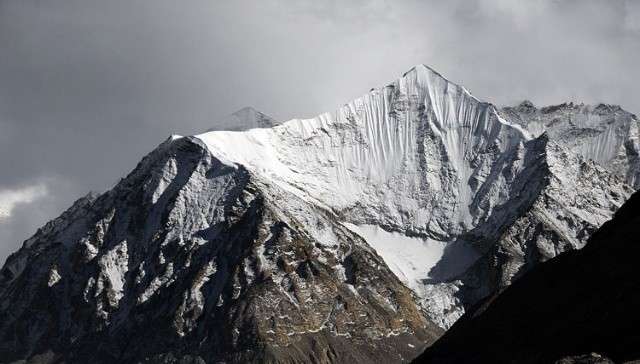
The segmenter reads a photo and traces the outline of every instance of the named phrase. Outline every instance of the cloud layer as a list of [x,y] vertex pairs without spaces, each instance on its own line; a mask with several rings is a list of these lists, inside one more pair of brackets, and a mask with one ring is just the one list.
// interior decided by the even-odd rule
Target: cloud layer
[[311,116],[332,109],[376,86],[383,85],[418,63],[427,63],[449,78],[466,86],[478,97],[502,105],[528,98],[538,105],[571,101],[616,103],[635,113],[640,111],[636,85],[640,77],[640,52],[639,1],[520,0],[384,1],[380,0],[328,1],[247,1],[219,2],[204,0],[175,1],[169,0],[1,0],[0,9],[0,153],[0,191],[14,191],[47,182],[49,193],[38,202],[17,204],[10,217],[0,227],[0,260],[40,226],[90,190],[104,191],[134,167],[139,158],[172,133],[187,134],[209,128],[220,118],[248,104],[279,119]]
[[42,198],[47,192],[46,186],[42,184],[37,184],[39,185],[28,186],[17,189],[0,190],[0,223],[5,220],[11,217],[16,206],[23,204],[31,203],[38,199]]

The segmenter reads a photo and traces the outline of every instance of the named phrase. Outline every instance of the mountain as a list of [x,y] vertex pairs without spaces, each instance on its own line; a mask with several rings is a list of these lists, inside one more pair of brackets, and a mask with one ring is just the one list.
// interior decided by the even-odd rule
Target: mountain
[[214,127],[208,130],[209,131],[223,130],[234,131],[242,131],[255,128],[269,128],[279,124],[276,120],[251,107],[245,107],[224,118],[217,121]]
[[582,247],[589,234],[608,219],[633,190],[592,161],[584,161],[543,135],[534,139],[517,124],[507,121],[493,105],[479,101],[464,88],[451,82],[429,67],[417,65],[395,82],[342,106],[339,110],[307,120],[292,120],[276,128],[253,130],[242,133],[218,132],[199,135],[210,150],[228,164],[242,165],[290,193],[329,209],[377,250],[394,273],[418,295],[430,318],[443,328],[450,326],[464,311],[464,307],[509,284],[513,278],[530,267],[563,251]]
[[408,360],[440,333],[440,329],[425,319],[410,293],[363,240],[335,221],[330,212],[289,194],[285,205],[278,187],[265,184],[244,168],[222,164],[196,137],[167,140],[112,190],[100,196],[88,196],[76,202],[67,212],[38,231],[17,253],[9,257],[0,277],[0,357],[3,362],[35,357],[42,362],[96,363],[127,362],[200,362],[202,356],[209,361],[329,362],[337,359],[364,362],[379,358],[390,361]]
[[469,363],[473,362],[502,363],[619,363],[640,359],[640,335],[636,327],[640,319],[640,278],[637,260],[640,255],[640,193],[636,193],[620,209],[612,220],[604,224],[590,239],[585,248],[563,254],[534,268],[500,294],[489,298],[464,315],[446,334],[414,362],[418,363]]
[[640,123],[636,116],[624,110],[619,106],[606,104],[590,105],[567,103],[544,107],[538,109],[529,101],[523,101],[520,105],[513,107],[506,107],[501,110],[510,120],[522,126],[536,136],[546,132],[552,139],[587,159],[594,160],[623,178],[636,189],[640,188]]
[[[142,160],[136,169],[106,194],[81,198],[65,213],[38,231],[0,269],[0,359],[6,361],[35,358],[43,362],[252,362],[402,362],[411,360],[477,302],[502,290],[534,266],[565,251],[583,247],[589,235],[612,216],[633,191],[623,178],[542,134],[535,137],[493,105],[481,101],[428,67],[419,64],[390,84],[311,120],[294,119],[269,128],[254,128],[256,123],[186,137],[173,136]],[[244,120],[254,120],[250,109]]]

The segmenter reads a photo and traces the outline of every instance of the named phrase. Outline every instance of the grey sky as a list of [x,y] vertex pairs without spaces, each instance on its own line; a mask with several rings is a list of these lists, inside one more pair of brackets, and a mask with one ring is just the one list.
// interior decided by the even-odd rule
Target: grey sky
[[616,103],[633,112],[640,113],[640,98],[635,88],[640,78],[640,1],[519,1],[497,0],[412,1],[330,1],[62,0],[0,0],[0,205],[0,260],[18,247],[23,240],[89,190],[104,191],[135,166],[139,159],[171,133],[188,134],[209,128],[220,118],[248,104],[278,119],[309,117],[337,106],[395,78],[415,64],[426,63],[481,98],[502,105],[528,98],[538,105],[571,101]]

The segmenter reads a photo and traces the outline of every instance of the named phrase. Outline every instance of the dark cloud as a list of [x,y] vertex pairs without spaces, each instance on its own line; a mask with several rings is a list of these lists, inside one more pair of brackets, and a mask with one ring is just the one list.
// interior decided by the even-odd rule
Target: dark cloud
[[366,92],[370,87],[383,85],[418,63],[429,64],[454,81],[461,83],[479,97],[502,105],[528,98],[538,104],[558,103],[566,100],[617,103],[634,112],[640,111],[640,101],[635,91],[640,72],[636,62],[640,57],[640,5],[633,1],[513,1],[509,0],[395,1],[235,1],[231,2],[150,0],[0,0],[0,171],[0,191],[47,183],[48,196],[17,206],[10,218],[0,223],[0,259],[15,248],[40,225],[66,208],[73,200],[91,190],[105,191],[134,166],[140,157],[172,133],[187,134],[212,127],[214,121],[248,104],[279,119],[314,116]]

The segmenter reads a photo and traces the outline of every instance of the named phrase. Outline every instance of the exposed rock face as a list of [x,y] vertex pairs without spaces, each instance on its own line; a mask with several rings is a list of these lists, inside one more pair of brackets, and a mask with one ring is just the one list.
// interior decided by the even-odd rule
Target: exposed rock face
[[377,89],[333,112],[310,119],[275,123],[250,108],[235,116],[237,124],[217,126],[246,131],[213,131],[191,137],[173,137],[146,158],[111,191],[79,200],[70,210],[43,228],[6,262],[0,281],[0,359],[59,358],[68,362],[207,361],[340,362],[407,361],[451,324],[476,302],[505,288],[530,268],[566,250],[581,248],[591,232],[608,219],[633,190],[613,173],[555,143],[547,134],[535,137],[491,106],[422,64],[385,87]]
[[524,127],[536,137],[546,131],[550,138],[587,159],[594,160],[625,179],[631,185],[636,189],[640,188],[640,123],[636,116],[615,105],[600,104],[596,106],[570,103],[544,107],[538,109],[530,101],[525,101],[516,107],[506,107],[501,110],[506,118]]
[[640,292],[640,278],[637,260],[640,255],[640,193],[636,193],[615,215],[613,219],[602,226],[590,239],[585,248],[563,254],[534,268],[500,294],[490,297],[465,314],[447,333],[414,362],[418,363],[468,363],[473,362],[504,363],[622,363],[640,359],[640,335],[636,327],[640,319]]
[[144,159],[130,175],[105,195],[84,197],[60,217],[43,228],[6,262],[0,282],[0,357],[5,362],[47,353],[66,362],[129,362],[167,360],[188,355],[211,362],[224,361],[322,362],[349,361],[363,362],[377,358],[398,362],[410,359],[441,332],[425,319],[411,294],[387,268],[382,260],[357,236],[337,222],[331,213],[290,195],[285,206],[277,197],[283,195],[244,169],[223,165],[195,138],[169,140]]

